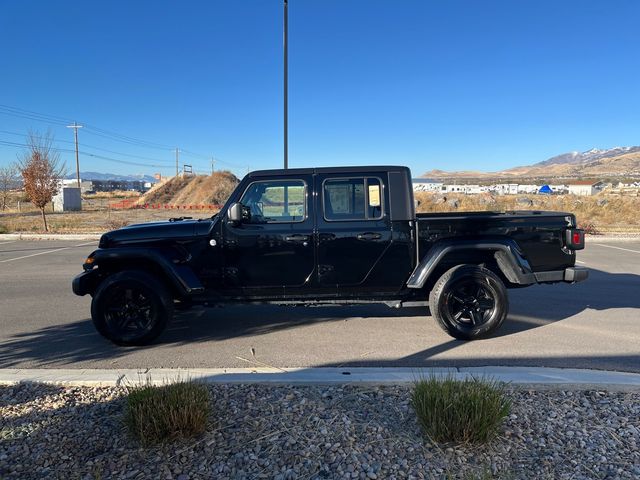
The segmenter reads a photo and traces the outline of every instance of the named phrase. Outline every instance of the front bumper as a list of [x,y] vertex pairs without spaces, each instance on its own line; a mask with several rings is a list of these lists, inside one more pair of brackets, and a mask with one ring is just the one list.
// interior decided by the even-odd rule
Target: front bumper
[[99,274],[97,269],[86,271],[78,275],[73,279],[72,284],[72,289],[74,294],[81,296],[88,294],[93,294],[97,285],[98,281]]
[[584,267],[577,267],[570,267],[563,270],[542,272],[535,272],[533,274],[537,283],[553,282],[559,282],[563,281],[569,283],[575,283],[583,281],[587,279],[589,275],[588,269]]

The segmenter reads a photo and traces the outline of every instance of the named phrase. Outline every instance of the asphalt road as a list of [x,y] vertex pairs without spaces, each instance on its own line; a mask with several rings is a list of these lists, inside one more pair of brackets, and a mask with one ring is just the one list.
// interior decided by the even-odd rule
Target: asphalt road
[[563,284],[535,286],[510,291],[511,312],[506,322],[493,338],[471,342],[457,341],[444,334],[428,315],[428,308],[391,309],[385,306],[309,307],[240,306],[195,310],[178,313],[175,322],[156,344],[148,347],[116,347],[95,333],[89,316],[90,298],[73,296],[70,286],[72,277],[80,272],[83,259],[94,247],[96,242],[26,241],[4,241],[0,239],[0,367],[113,368],[210,367],[407,366],[478,366],[489,365],[575,367],[640,372],[640,242],[590,242],[578,258],[580,263],[591,269],[589,281],[574,285]]

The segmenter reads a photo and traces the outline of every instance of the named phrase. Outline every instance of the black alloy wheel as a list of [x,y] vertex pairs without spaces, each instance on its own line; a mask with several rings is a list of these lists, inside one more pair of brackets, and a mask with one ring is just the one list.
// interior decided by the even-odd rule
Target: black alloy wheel
[[107,307],[104,313],[105,322],[110,331],[115,332],[121,339],[126,340],[136,338],[149,332],[153,327],[153,319],[156,314],[154,304],[145,293],[144,289],[134,287],[116,286],[108,292]]
[[120,345],[144,345],[149,343],[162,333],[171,319],[173,312],[173,300],[166,287],[156,279],[145,272],[130,270],[116,273],[107,277],[99,286],[93,298],[91,308],[93,321],[97,331],[113,342]]
[[451,321],[456,323],[462,328],[481,325],[493,316],[496,307],[495,292],[487,285],[480,284],[470,276],[465,276],[452,284],[447,294],[446,305],[447,315]]
[[509,306],[506,289],[500,278],[489,269],[475,265],[458,265],[445,272],[436,283],[431,292],[429,301],[431,313],[443,330],[455,338],[463,340],[471,340],[485,337],[500,327],[507,315]]

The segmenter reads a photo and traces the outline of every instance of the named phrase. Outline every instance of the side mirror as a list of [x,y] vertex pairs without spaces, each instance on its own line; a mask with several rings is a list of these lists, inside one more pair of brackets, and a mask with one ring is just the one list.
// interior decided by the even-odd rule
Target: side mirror
[[227,218],[232,222],[237,223],[241,223],[243,219],[243,207],[241,203],[236,202],[231,205],[228,210],[227,214]]

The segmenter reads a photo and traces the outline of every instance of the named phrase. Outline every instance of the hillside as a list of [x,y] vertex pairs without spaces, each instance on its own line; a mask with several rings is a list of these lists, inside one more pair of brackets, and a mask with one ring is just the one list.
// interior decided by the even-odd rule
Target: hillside
[[528,166],[522,166],[496,172],[461,171],[447,172],[440,170],[433,170],[423,173],[423,177],[443,179],[489,180],[494,179],[510,180],[526,178],[530,179],[577,178],[609,178],[640,177],[640,147],[616,147],[606,150],[593,149],[582,153],[573,152],[556,156],[544,161]]
[[202,175],[179,177],[175,177],[162,184],[157,185],[139,199],[138,204],[198,205],[209,204],[220,205],[225,202],[240,180],[229,171],[220,171],[210,175]]

